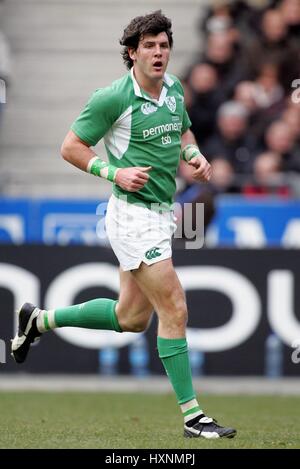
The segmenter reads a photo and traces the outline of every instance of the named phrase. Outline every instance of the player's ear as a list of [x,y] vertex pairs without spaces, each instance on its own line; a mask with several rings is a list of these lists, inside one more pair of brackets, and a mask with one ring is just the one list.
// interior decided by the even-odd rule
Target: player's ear
[[132,48],[129,48],[128,46],[128,53],[131,60],[135,61],[136,59],[136,50]]

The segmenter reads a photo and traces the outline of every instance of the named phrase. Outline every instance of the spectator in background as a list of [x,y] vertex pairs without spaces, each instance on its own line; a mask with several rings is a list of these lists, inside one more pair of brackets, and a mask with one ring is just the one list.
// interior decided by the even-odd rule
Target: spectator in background
[[252,81],[247,80],[241,82],[236,86],[234,94],[234,101],[241,103],[247,109],[248,113],[248,132],[254,135],[257,140],[261,139],[263,130],[261,129],[260,110],[256,95],[256,84]]
[[279,81],[279,71],[276,63],[268,62],[263,64],[258,73],[255,82],[254,80],[255,94],[255,98],[257,105],[261,108],[268,109],[275,105],[279,103],[283,104],[284,92],[283,88]]
[[271,62],[268,62],[263,64],[254,82],[255,86],[255,99],[257,103],[258,107],[265,109],[269,109],[276,105],[279,103],[280,109],[281,110],[283,106],[284,90],[280,83],[279,78],[279,71],[277,65]]
[[292,45],[295,45],[299,50],[300,30],[300,4],[299,0],[282,0],[279,4],[279,11],[283,18],[288,28],[288,36],[290,41]]
[[211,27],[212,23],[212,20],[220,20],[221,23],[224,22],[227,24],[232,24],[233,20],[232,13],[232,7],[231,2],[227,0],[219,1],[213,0],[215,1],[210,2],[210,6],[208,7],[200,24],[200,31],[207,35],[208,33],[212,32],[213,28]]
[[287,26],[279,10],[273,9],[272,10],[268,10],[262,15],[258,37],[252,42],[248,50],[249,57],[253,69],[256,70],[257,64],[262,65],[267,56],[269,60],[271,55],[274,60],[281,61],[288,45],[288,41]]
[[285,107],[285,102],[286,104],[284,89],[279,80],[279,73],[278,66],[271,62],[265,62],[262,66],[253,84],[254,88],[254,97],[257,107],[255,118],[255,122],[252,122],[253,126],[250,130],[255,132],[256,138],[261,139],[266,129],[274,120],[279,119]]
[[290,83],[296,76],[299,67],[297,62],[298,56],[295,47],[290,44],[288,34],[288,27],[280,10],[275,9],[271,9],[264,12],[261,19],[259,33],[248,49],[247,54],[249,58],[250,72],[251,76],[259,75],[266,62],[277,67],[277,73],[279,81],[283,84],[285,89],[289,89]]
[[225,97],[229,98],[232,94],[235,87],[238,82],[246,78],[246,64],[240,52],[240,50],[232,40],[230,31],[219,33],[213,33],[209,34],[205,50],[200,59],[200,62],[204,62],[213,66],[216,70],[218,74],[219,83]]
[[260,184],[264,186],[268,186],[271,180],[275,178],[280,171],[281,167],[281,156],[277,153],[269,151],[269,152],[260,153],[254,162],[254,174],[256,181]]
[[285,45],[286,47],[287,31],[287,25],[279,10],[275,9],[266,10],[262,16],[261,23],[261,38],[264,43],[264,46],[272,51],[273,47],[281,53]]
[[272,121],[279,118],[286,105],[284,90],[280,83],[278,76],[278,67],[272,63],[265,63],[262,67],[255,81],[245,81],[238,84],[235,90],[234,99],[239,102],[245,105],[249,113],[248,126],[248,131],[254,134],[257,139],[261,140],[265,130]]
[[200,24],[200,30],[207,34],[211,31],[211,20],[213,19],[229,20],[233,29],[237,31],[238,35],[242,34],[246,39],[253,36],[257,24],[257,20],[261,9],[267,7],[269,4],[269,0],[254,1],[228,0],[213,0],[208,7],[203,19]]
[[[228,101],[221,106],[218,111],[217,120],[218,130],[216,134],[211,137],[205,148],[205,154],[211,163],[213,170],[212,183],[219,187],[219,174],[222,178],[221,189],[224,189],[224,179],[228,182],[233,180],[234,174],[249,174],[252,168],[253,152],[257,145],[257,142],[253,135],[247,135],[248,116],[248,112],[245,106],[238,102],[234,101]],[[222,177],[222,171],[226,174],[226,178]]]
[[267,195],[274,194],[278,196],[287,196],[291,195],[290,187],[287,185],[282,177],[281,170],[281,162],[282,164],[281,156],[277,153],[268,151],[258,155],[254,162],[253,169],[253,179],[252,183],[246,183],[243,189],[243,194],[248,196]]
[[233,43],[238,42],[240,35],[238,29],[234,26],[232,17],[228,5],[224,4],[215,10],[214,14],[209,18],[207,19],[205,27],[207,34],[220,33],[227,33],[231,39]]
[[256,99],[255,86],[254,82],[245,80],[247,81],[240,82],[235,89],[234,100],[239,102],[244,105],[250,115],[255,113],[256,112],[258,108],[258,104]]
[[[265,136],[265,146],[264,150],[279,154],[281,162],[280,163],[281,170],[285,172],[300,172],[300,150],[296,143],[296,137],[293,129],[287,123],[282,120],[279,120],[272,123],[267,130]],[[256,159],[256,165],[258,159],[259,161],[259,155]]]
[[[222,101],[222,94],[219,88],[219,82],[217,72],[213,66],[206,63],[201,63],[195,65],[191,70],[188,83],[188,87],[190,91],[191,100],[188,99],[189,105],[187,106],[190,117],[192,121],[192,129],[199,145],[204,145],[206,141],[212,134],[214,130],[216,113],[218,107]],[[185,102],[187,103],[185,93]]]

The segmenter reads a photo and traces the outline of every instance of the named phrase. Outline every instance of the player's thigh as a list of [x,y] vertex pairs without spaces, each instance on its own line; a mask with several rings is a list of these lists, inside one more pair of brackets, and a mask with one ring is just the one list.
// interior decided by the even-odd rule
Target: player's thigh
[[171,258],[156,263],[149,266],[144,263],[141,264],[140,268],[133,272],[133,274],[140,288],[145,294],[157,312],[178,309],[186,309],[185,294],[173,265]]
[[117,314],[120,325],[125,324],[131,325],[138,324],[143,324],[146,326],[150,318],[153,311],[153,307],[151,303],[143,292],[130,271],[123,271],[120,267],[120,290],[119,301],[117,307]]

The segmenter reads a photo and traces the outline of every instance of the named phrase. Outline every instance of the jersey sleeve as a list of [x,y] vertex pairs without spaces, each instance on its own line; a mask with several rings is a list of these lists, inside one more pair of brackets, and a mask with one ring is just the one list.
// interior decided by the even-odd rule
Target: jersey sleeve
[[103,137],[113,124],[118,117],[118,97],[107,88],[97,90],[93,93],[87,104],[81,113],[71,126],[71,128],[78,137],[89,145],[93,146],[97,144],[99,140]]
[[184,105],[183,117],[182,124],[182,134],[186,132],[191,126],[191,121]]

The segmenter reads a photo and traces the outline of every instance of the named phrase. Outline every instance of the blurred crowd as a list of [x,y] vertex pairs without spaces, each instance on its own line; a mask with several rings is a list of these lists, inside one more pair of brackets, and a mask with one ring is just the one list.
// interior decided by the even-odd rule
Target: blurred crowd
[[183,163],[180,168],[179,202],[196,201],[212,202],[214,195],[221,193],[241,193],[249,196],[254,195],[275,194],[282,197],[299,196],[300,180],[300,0],[248,1],[230,1],[220,0],[211,2],[199,26],[199,34],[202,38],[203,48],[182,78],[185,94],[186,105],[192,122],[192,128],[200,149],[213,166],[213,176],[210,184],[205,186],[195,182],[192,177],[192,168]]

